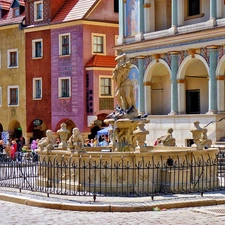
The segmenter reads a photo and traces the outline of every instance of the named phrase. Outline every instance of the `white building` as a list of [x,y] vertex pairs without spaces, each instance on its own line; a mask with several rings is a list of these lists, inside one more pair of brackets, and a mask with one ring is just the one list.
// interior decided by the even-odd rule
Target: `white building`
[[192,134],[190,131],[193,127],[193,121],[199,121],[201,127],[206,126],[208,130],[208,138],[212,140],[214,144],[218,144],[221,139],[225,136],[225,90],[224,86],[225,72],[225,2],[222,0],[119,0],[119,35],[116,49],[127,54],[132,63],[132,73],[136,72],[139,84],[137,98],[138,108],[141,113],[149,113],[150,123],[145,126],[149,131],[147,138],[147,144],[152,145],[157,138],[165,134],[170,126],[174,129],[173,135],[178,146],[189,146],[192,140]]

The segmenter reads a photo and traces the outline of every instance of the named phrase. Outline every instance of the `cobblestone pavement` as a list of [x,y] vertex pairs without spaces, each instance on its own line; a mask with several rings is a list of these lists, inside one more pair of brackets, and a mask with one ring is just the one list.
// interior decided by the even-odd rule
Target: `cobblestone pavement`
[[[152,224],[159,225],[220,225],[225,224],[225,205],[201,207],[174,209],[163,211],[134,212],[126,212],[120,213],[116,212],[112,213],[108,212],[83,212],[64,210],[58,210],[35,207],[3,201],[0,201],[0,224],[3,225],[69,225],[98,225],[102,224],[107,225],[107,224],[114,225],[148,225]],[[216,215],[215,211],[221,211],[224,213]],[[214,210],[214,214],[210,212]]]

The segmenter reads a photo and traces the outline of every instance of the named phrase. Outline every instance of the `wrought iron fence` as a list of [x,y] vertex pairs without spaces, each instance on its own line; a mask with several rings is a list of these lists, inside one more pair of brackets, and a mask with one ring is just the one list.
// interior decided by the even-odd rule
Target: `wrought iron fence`
[[124,157],[116,157],[110,156],[107,159],[103,156],[93,158],[92,156],[86,157],[81,155],[76,157],[72,156],[68,157],[62,156],[42,156],[37,160],[31,155],[22,156],[19,160],[13,161],[5,155],[1,155],[0,160],[0,186],[14,188],[43,192],[49,194],[72,195],[83,195],[120,196],[148,196],[161,195],[171,193],[188,193],[212,191],[225,189],[224,182],[224,173],[221,159],[225,154],[221,152],[215,157],[199,155],[197,156],[173,157],[168,157],[166,161],[161,157],[152,157],[146,161],[145,157],[136,158],[133,156],[128,159]]

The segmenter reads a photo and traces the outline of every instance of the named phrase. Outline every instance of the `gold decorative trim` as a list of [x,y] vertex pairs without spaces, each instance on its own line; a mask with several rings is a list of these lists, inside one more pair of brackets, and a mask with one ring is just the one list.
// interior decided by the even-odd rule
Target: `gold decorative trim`
[[205,48],[210,49],[218,49],[219,46],[215,45],[210,45],[212,46],[208,46]]
[[153,56],[156,60],[156,62],[159,62],[160,56],[160,54],[153,54]]
[[178,55],[179,53],[179,51],[170,51],[169,54],[174,55]]
[[178,82],[176,83],[185,83],[185,79],[180,79],[176,81]]
[[151,6],[151,4],[144,4],[143,7],[146,8],[150,8]]
[[190,54],[192,58],[195,58],[196,50],[197,49],[190,49],[188,50],[189,56]]
[[216,76],[216,80],[225,80],[225,76]]
[[151,86],[152,85],[151,82],[143,82],[144,86]]
[[144,59],[146,57],[142,55],[135,57],[138,59]]

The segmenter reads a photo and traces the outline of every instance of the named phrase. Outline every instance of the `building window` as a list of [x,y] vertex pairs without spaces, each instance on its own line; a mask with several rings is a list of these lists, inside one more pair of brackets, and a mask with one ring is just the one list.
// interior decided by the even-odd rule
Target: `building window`
[[17,49],[12,49],[14,50],[8,50],[8,68],[11,68],[18,67],[18,53]]
[[14,8],[13,11],[14,17],[16,17],[20,16],[20,12],[19,8]]
[[101,79],[100,77],[100,96],[112,96],[112,91],[111,78],[102,77]]
[[93,54],[100,53],[104,54],[105,52],[105,47],[106,43],[105,42],[105,35],[95,34],[93,34],[92,39],[92,49],[93,47],[92,52]]
[[42,79],[40,78],[34,78],[33,81],[33,99],[41,99],[42,97]]
[[37,39],[39,40],[33,40],[32,43],[32,58],[39,58],[43,56],[43,47],[42,49],[43,44],[42,43],[42,39]]
[[13,105],[14,107],[15,105],[18,106],[19,99],[18,92],[19,94],[18,86],[9,86],[8,89],[8,105],[11,106]]
[[114,0],[114,12],[117,13],[119,12],[119,0]]
[[192,16],[199,15],[200,13],[200,0],[188,0],[188,16]]
[[71,95],[71,90],[70,85],[71,87],[70,81],[70,77],[66,77],[64,78],[59,78],[59,97],[62,98],[70,97]]
[[40,20],[44,19],[43,18],[43,2],[41,1],[36,1],[38,2],[34,2],[34,19],[35,21]]
[[70,34],[61,34],[63,35],[59,35],[59,55],[70,55]]

